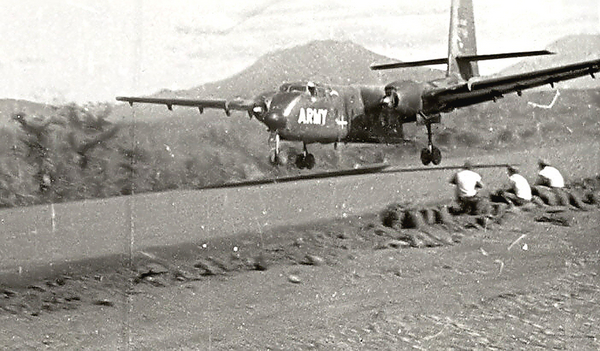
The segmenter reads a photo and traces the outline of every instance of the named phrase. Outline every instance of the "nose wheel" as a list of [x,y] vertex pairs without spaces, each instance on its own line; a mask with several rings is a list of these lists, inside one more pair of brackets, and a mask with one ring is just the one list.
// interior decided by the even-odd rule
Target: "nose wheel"
[[298,154],[296,157],[296,166],[300,169],[301,169],[305,168],[310,169],[314,168],[316,161],[314,155],[309,153],[307,149],[306,144],[304,144],[304,150],[302,154]]
[[426,123],[427,130],[428,134],[428,147],[421,149],[421,160],[424,166],[432,163],[435,165],[440,165],[442,158],[442,154],[440,149],[434,146],[433,147],[432,138],[431,123]]

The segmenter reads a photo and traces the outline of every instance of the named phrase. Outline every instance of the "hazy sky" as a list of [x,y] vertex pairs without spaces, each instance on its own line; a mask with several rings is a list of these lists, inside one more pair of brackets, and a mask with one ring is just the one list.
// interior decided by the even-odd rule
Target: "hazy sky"
[[[350,40],[378,53],[406,61],[446,56],[450,0],[351,1],[347,0],[148,0],[1,0],[0,5],[0,76],[4,79],[0,89],[0,98],[14,98],[53,103],[99,101],[113,101],[117,94],[148,94],[164,89],[185,89],[228,77],[250,65],[259,57],[267,52],[321,39]],[[600,33],[600,0],[474,0],[478,47],[479,53],[543,49],[550,43],[569,34]],[[489,74],[513,62],[504,62],[499,65],[481,64],[481,74]]]

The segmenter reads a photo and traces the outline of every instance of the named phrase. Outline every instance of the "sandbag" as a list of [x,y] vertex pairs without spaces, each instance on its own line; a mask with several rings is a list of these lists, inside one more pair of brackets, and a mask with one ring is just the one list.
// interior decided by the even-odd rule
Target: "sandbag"
[[407,210],[404,212],[404,216],[403,220],[402,225],[403,228],[412,229],[419,229],[424,227],[425,226],[425,222],[422,216],[420,211],[416,210],[412,209],[414,210]]
[[588,192],[584,197],[584,202],[588,204],[595,205],[596,205],[600,204],[600,192]]
[[420,211],[425,224],[429,225],[433,225],[436,224],[436,214],[435,214],[433,209],[429,209],[425,208],[427,209],[423,209]]
[[492,209],[490,214],[495,217],[501,217],[505,212],[508,207],[508,204],[504,203],[493,203],[492,205]]
[[542,186],[534,186],[532,189],[537,196],[547,205],[551,206],[555,206],[559,203],[558,202],[556,195],[550,188]]
[[433,210],[436,216],[436,223],[441,224],[448,224],[452,222],[453,220],[449,210],[447,206],[441,206]]
[[575,192],[571,190],[567,190],[566,193],[567,191],[569,198],[569,204],[579,209],[585,209],[585,205],[582,200],[580,196]]
[[531,203],[535,205],[540,206],[540,207],[545,205],[545,202],[538,196],[533,196]]
[[557,205],[562,206],[568,206],[570,202],[568,193],[562,189],[556,188],[552,191],[556,194],[557,204]]
[[402,224],[404,217],[404,209],[402,205],[398,204],[391,204],[381,212],[380,217],[383,225],[387,227],[394,227]]
[[490,201],[484,198],[482,198],[476,203],[475,208],[475,213],[471,213],[474,215],[488,215],[491,211],[491,206]]

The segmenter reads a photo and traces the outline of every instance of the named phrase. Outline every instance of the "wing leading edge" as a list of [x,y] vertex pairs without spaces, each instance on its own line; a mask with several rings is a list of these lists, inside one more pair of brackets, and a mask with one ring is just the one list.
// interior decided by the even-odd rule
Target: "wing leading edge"
[[166,105],[169,110],[172,110],[172,106],[178,106],[197,107],[202,114],[204,108],[222,109],[229,116],[232,110],[246,111],[250,114],[255,106],[255,102],[252,100],[236,99],[232,100],[218,99],[188,99],[166,98],[156,98],[134,97],[118,97],[115,99],[119,101],[128,102],[131,106],[135,103],[145,103]]
[[595,79],[594,73],[600,72],[600,59],[588,61],[508,76],[485,78],[477,78],[464,82],[445,87],[434,88],[426,91],[422,94],[423,106],[423,112],[427,114],[450,111],[456,108],[463,107],[487,101],[494,101],[500,98],[505,94],[515,92],[520,95],[523,90],[548,84],[552,86],[558,82],[588,75]]

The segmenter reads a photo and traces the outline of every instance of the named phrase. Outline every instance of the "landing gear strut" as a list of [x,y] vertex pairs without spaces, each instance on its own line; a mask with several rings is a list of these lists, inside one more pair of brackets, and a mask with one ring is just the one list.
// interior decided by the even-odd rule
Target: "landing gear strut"
[[430,163],[437,165],[441,163],[442,157],[441,150],[433,145],[432,140],[432,136],[431,123],[426,121],[426,125],[428,136],[428,147],[421,150],[421,160],[424,166]]
[[271,132],[268,142],[270,149],[269,160],[272,165],[285,165],[287,160],[281,155],[280,150],[280,135],[276,132]]
[[303,153],[296,156],[296,166],[300,169],[306,168],[308,169],[312,169],[315,165],[315,158],[313,154],[308,153],[308,151],[306,145],[307,144],[303,144],[304,148]]

